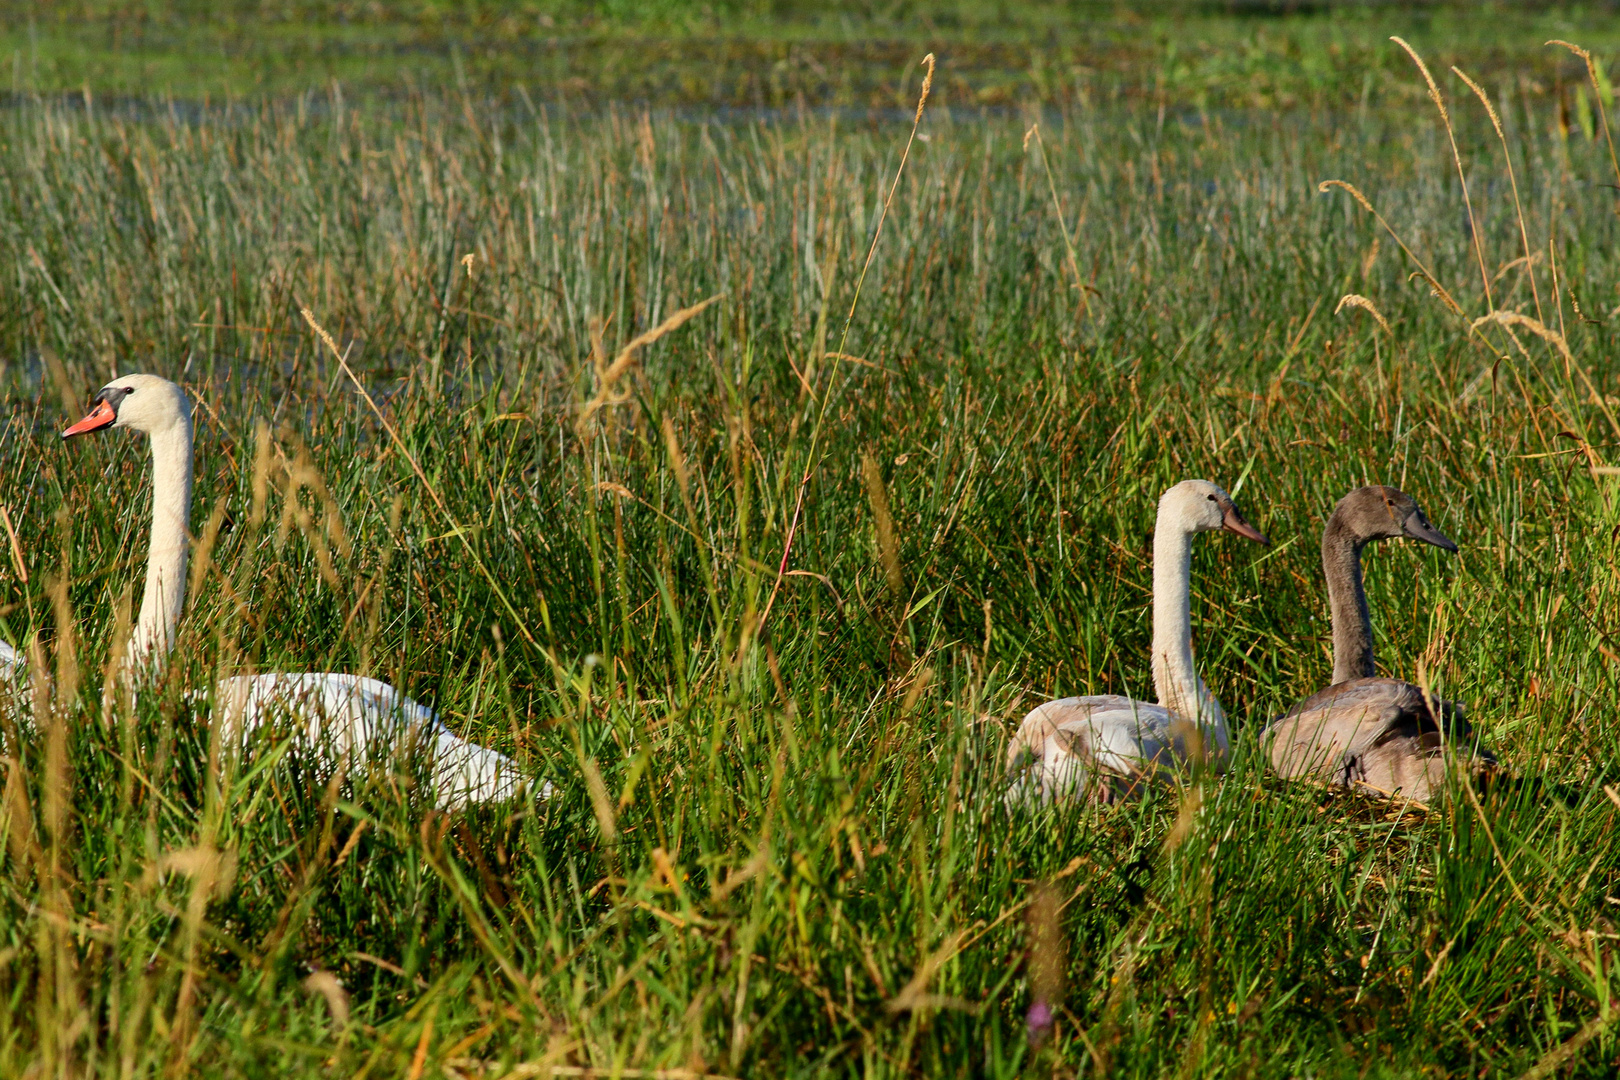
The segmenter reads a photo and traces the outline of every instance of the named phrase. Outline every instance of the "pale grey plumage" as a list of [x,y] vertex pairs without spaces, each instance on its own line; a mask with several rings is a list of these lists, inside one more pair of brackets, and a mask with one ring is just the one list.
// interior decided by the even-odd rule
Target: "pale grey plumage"
[[1203,480],[1188,480],[1169,488],[1160,499],[1154,537],[1152,673],[1159,700],[1153,704],[1118,695],[1075,697],[1046,702],[1028,713],[1008,746],[1007,767],[1014,779],[1007,795],[1008,802],[1039,803],[1078,799],[1114,803],[1150,780],[1189,762],[1202,761],[1218,771],[1223,768],[1231,744],[1223,710],[1196,670],[1191,638],[1189,605],[1191,544],[1196,533],[1224,529],[1264,544],[1268,540],[1244,520],[1225,491]]

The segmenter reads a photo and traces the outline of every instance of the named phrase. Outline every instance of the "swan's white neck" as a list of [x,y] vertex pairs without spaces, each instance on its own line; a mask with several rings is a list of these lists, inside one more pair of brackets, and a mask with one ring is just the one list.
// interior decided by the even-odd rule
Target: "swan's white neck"
[[1225,716],[1218,701],[1213,697],[1196,670],[1192,644],[1190,620],[1190,582],[1192,533],[1160,512],[1155,531],[1153,554],[1153,677],[1159,703],[1181,717],[1207,727],[1224,728]]
[[188,416],[182,414],[166,427],[150,434],[153,467],[153,505],[146,578],[141,608],[129,643],[128,662],[130,673],[155,678],[161,674],[173,645],[185,595],[188,552],[189,512],[193,478],[192,427]]

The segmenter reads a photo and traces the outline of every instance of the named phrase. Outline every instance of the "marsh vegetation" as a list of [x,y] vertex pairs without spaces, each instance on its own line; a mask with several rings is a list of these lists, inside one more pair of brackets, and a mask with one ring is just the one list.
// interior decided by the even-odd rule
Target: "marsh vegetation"
[[[808,108],[716,116],[612,104],[580,110],[467,87],[371,96],[336,91],[211,104],[26,94],[0,113],[0,498],[9,519],[0,566],[0,639],[34,645],[38,694],[6,722],[0,901],[0,1071],[34,1075],[307,1072],[377,1076],[1014,1075],[1484,1075],[1612,1068],[1620,737],[1616,724],[1620,266],[1604,81],[1562,49],[1541,60],[1564,79],[1487,78],[1504,141],[1469,88],[1436,63],[1469,193],[1417,69],[1390,43],[1412,94],[1371,100],[1347,83],[1331,108],[1253,111],[1163,100],[1049,101],[1043,109],[925,108],[897,183],[923,69],[907,59],[903,112]],[[1481,791],[1459,778],[1432,810],[1277,783],[1252,743],[1264,722],[1328,681],[1328,625],[1316,540],[1335,501],[1366,482],[1410,491],[1461,551],[1386,544],[1365,557],[1382,665],[1458,701],[1518,781]],[[1237,748],[1232,768],[1114,809],[1009,810],[1001,753],[1032,703],[1067,692],[1147,693],[1149,532],[1159,492],[1195,475],[1232,490],[1271,548],[1208,541],[1194,553],[1194,631],[1200,669],[1226,708]],[[241,760],[212,746],[207,714],[184,696],[228,670],[345,670],[384,677],[555,787],[548,802],[443,814],[420,804],[408,773],[311,784],[269,737]],[[170,677],[131,705],[103,692],[113,641],[140,579],[150,480],[136,439],[61,444],[58,434],[112,374],[142,369],[181,381],[194,397],[198,557]],[[1058,1003],[1048,1039],[1029,1039],[1032,980]],[[627,356],[632,339],[712,296],[714,304]]]

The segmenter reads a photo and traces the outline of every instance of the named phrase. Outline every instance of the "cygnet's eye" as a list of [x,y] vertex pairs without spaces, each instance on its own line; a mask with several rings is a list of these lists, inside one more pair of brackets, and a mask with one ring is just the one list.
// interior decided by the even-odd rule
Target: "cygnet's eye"
[[1217,501],[1215,494],[1208,494],[1207,497],[1208,501],[1214,502]]

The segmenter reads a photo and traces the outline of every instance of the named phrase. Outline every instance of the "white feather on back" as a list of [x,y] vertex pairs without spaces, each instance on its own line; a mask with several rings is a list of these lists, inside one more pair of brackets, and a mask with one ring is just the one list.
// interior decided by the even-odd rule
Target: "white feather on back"
[[515,761],[498,752],[463,739],[451,732],[432,710],[378,680],[344,673],[278,673],[228,678],[220,682],[215,701],[236,739],[244,739],[271,725],[291,723],[294,736],[314,754],[325,769],[365,766],[369,755],[409,757],[413,752],[430,765],[436,805],[443,809],[456,809],[471,803],[504,800],[517,795],[526,778]]
[[1202,729],[1161,706],[1118,695],[1094,695],[1053,700],[1036,707],[1023,720],[1007,751],[1008,771],[1021,774],[1008,795],[1010,801],[1032,803],[1062,802],[1074,799],[1112,803],[1142,782],[1172,774],[1178,763],[1203,754],[1214,767],[1220,767],[1229,751],[1225,727]]

